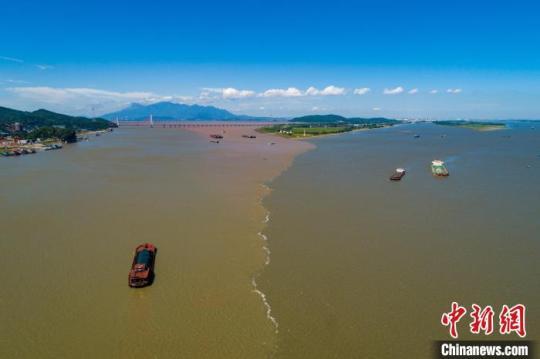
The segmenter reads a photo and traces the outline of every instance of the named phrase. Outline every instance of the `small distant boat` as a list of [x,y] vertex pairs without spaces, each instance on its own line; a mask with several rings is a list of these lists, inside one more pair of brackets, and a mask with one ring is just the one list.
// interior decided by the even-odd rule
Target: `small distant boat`
[[211,134],[210,137],[216,139],[223,139],[223,136],[218,134]]
[[210,140],[211,143],[214,143],[219,144],[221,142],[218,140]]
[[414,137],[415,138],[420,138],[420,135],[419,134],[415,134]]
[[390,176],[390,180],[393,181],[399,181],[402,179],[406,172],[405,169],[401,168],[397,168],[394,173]]
[[55,150],[63,148],[64,147],[60,144],[52,144],[43,148],[45,149],[43,150],[47,151],[51,150]]
[[131,269],[129,273],[129,280],[128,282],[130,287],[144,287],[153,283],[154,276],[154,271],[155,257],[158,249],[152,244],[146,243],[136,247]]
[[443,161],[439,160],[433,160],[431,164],[431,170],[433,175],[438,176],[442,176],[444,177],[449,176],[449,172],[445,165]]
[[257,137],[254,135],[242,135],[243,138],[246,138],[253,139]]

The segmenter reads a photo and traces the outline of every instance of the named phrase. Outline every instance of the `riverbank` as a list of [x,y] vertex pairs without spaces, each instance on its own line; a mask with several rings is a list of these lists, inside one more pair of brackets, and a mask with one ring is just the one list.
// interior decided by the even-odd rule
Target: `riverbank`
[[393,126],[389,124],[353,124],[355,123],[347,124],[348,123],[338,125],[334,123],[330,124],[326,124],[322,123],[318,124],[310,124],[291,123],[287,124],[282,124],[258,128],[257,132],[262,133],[273,134],[280,137],[291,139],[303,139],[341,134],[349,132],[389,127]]
[[[11,137],[0,140],[0,156],[7,157],[11,157],[30,154],[34,154],[43,151],[55,150],[62,149],[65,143],[59,139],[52,138],[36,141],[23,140]],[[89,141],[90,136],[94,136],[97,137],[113,131],[112,128],[104,130],[94,130],[96,131],[83,130],[76,133],[76,142]]]
[[507,127],[505,123],[488,122],[472,121],[434,121],[434,124],[442,126],[456,127],[469,129],[484,132],[494,131],[506,129]]

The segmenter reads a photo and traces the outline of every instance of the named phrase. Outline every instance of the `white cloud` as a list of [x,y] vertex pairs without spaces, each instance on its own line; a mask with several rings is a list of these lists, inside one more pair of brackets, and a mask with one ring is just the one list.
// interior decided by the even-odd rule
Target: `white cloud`
[[255,95],[255,91],[245,90],[238,90],[234,88],[224,88],[222,92],[222,97],[228,99],[235,99],[242,98],[251,97]]
[[218,94],[221,98],[226,99],[238,99],[251,97],[255,96],[255,92],[250,90],[240,90],[230,87],[226,88],[204,88],[201,94],[201,98],[207,98],[211,97],[211,93]]
[[371,91],[371,89],[367,87],[362,87],[364,88],[358,88],[354,89],[353,93],[357,95],[364,95]]
[[317,88],[313,87],[309,87],[306,91],[306,95],[317,96],[331,96],[344,95],[346,92],[345,88],[338,87],[331,85],[326,87],[322,90],[318,90]]
[[419,92],[418,88],[414,88],[410,90],[409,89],[408,94],[414,95],[412,94],[417,94]]
[[195,101],[193,96],[184,96],[178,95],[170,96],[160,96],[154,95],[153,100],[149,101],[152,102],[159,102],[163,101],[174,102],[184,102],[186,103]]
[[303,96],[303,95],[302,91],[297,88],[293,87],[290,87],[286,89],[269,89],[260,94],[259,96],[266,97],[296,97]]
[[454,94],[458,94],[462,92],[462,89],[458,88],[454,89],[449,88],[451,89],[447,89],[447,93]]
[[435,89],[433,90],[432,91],[431,89],[430,94],[437,94],[439,91]]
[[205,89],[202,90],[199,95],[199,99],[205,101],[203,100],[208,100],[212,98],[212,92]]
[[320,91],[316,88],[312,86],[305,91],[305,95],[314,96],[319,95]]
[[29,84],[29,82],[28,81],[12,79],[6,79],[8,80],[0,81],[1,82],[12,84]]
[[10,62],[23,63],[24,61],[20,59],[11,57],[4,56],[0,56],[0,60],[8,61]]
[[382,110],[381,109],[380,107],[373,107],[372,110],[377,112],[378,111]]
[[321,95],[332,95],[334,96],[338,95],[342,95],[346,94],[346,89],[341,87],[337,87],[332,85],[327,87],[321,92]]
[[38,69],[43,71],[44,70],[53,69],[54,67],[50,65],[38,64],[39,65],[35,65]]
[[74,99],[101,100],[124,101],[132,102],[133,101],[151,102],[162,99],[158,96],[150,92],[118,92],[88,88],[63,88],[41,87],[13,87],[8,89],[8,90],[23,97],[48,103],[63,103]]
[[386,88],[384,89],[383,94],[388,95],[393,95],[400,94],[404,92],[404,88],[402,86],[398,86],[398,87],[390,89]]
[[24,99],[26,103],[35,106],[46,106],[59,111],[81,114],[89,114],[91,110],[97,110],[102,113],[110,112],[121,108],[133,102],[146,103],[154,103],[163,101],[190,102],[193,98],[186,96],[177,96],[175,95],[163,96],[150,92],[120,92],[89,88],[64,88],[42,87],[11,87],[5,89],[18,97]]

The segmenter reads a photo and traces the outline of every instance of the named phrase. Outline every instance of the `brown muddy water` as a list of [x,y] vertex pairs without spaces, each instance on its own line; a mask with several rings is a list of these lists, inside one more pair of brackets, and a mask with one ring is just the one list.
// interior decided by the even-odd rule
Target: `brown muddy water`
[[[447,329],[438,324],[442,313],[449,310],[450,303],[492,305],[523,303],[527,306],[528,339],[539,339],[540,219],[540,132],[524,128],[482,133],[464,129],[416,125],[312,139],[317,148],[296,157],[293,166],[271,181],[290,165],[294,155],[309,149],[307,142],[279,140],[271,147],[267,136],[248,143],[237,134],[234,140],[212,145],[206,138],[185,131],[158,129],[125,129],[54,152],[0,160],[0,269],[3,275],[0,293],[0,358],[130,358],[134,357],[169,358],[430,358],[433,340],[449,338]],[[156,278],[153,286],[139,290],[127,288],[127,275],[135,245],[148,241],[157,245]],[[432,178],[428,163],[435,158],[446,160],[451,176],[445,179]],[[408,170],[402,182],[390,183],[387,178],[397,166]],[[459,334],[467,332],[463,321]]]
[[[67,146],[62,150],[15,158],[2,158],[0,162],[0,245],[2,282],[0,292],[0,358],[264,358],[275,351],[275,325],[268,317],[262,291],[256,291],[253,280],[263,270],[267,257],[264,239],[259,235],[266,213],[260,202],[266,191],[262,184],[278,174],[289,165],[295,153],[310,146],[306,143],[277,141],[277,145],[269,146],[267,135],[249,141],[234,133],[228,136],[218,145],[209,143],[207,137],[183,131],[156,129],[121,129],[90,141]],[[126,283],[135,245],[151,241],[158,247],[155,283],[143,289],[130,289]]]

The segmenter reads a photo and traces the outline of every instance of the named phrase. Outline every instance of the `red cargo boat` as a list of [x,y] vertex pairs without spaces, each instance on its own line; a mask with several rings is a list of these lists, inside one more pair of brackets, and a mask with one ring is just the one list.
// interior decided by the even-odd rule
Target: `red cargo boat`
[[153,244],[145,243],[136,247],[131,269],[129,273],[129,280],[128,282],[130,287],[143,287],[152,284],[154,277],[154,266],[157,249]]

